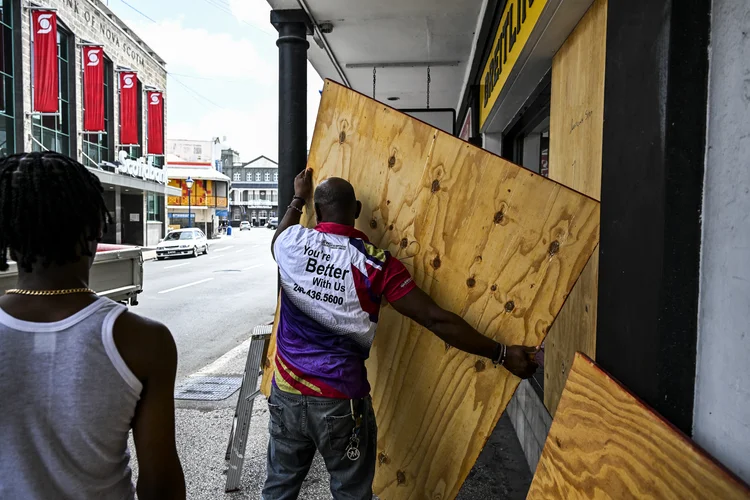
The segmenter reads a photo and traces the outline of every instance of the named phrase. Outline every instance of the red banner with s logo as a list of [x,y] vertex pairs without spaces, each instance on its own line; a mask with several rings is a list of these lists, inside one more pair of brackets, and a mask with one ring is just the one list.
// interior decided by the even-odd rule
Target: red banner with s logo
[[137,73],[131,72],[121,72],[120,77],[120,145],[140,145],[138,130],[138,102],[139,98]]
[[162,92],[156,91],[150,91],[147,93],[148,109],[148,154],[159,155],[164,155],[164,96]]
[[59,113],[59,75],[57,41],[57,16],[55,12],[46,10],[34,10],[32,14],[32,27],[34,39],[33,47],[34,67],[33,83],[34,87],[34,99],[33,108],[36,113]]
[[99,46],[87,46],[83,48],[83,65],[84,119],[83,130],[86,132],[101,132],[105,131],[105,107],[104,84],[104,54],[103,47]]

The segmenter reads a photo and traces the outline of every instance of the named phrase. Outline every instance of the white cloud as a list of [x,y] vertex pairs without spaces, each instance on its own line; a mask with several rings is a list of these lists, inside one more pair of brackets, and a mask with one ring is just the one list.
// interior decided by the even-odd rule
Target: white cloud
[[[196,100],[188,103],[191,109],[190,118],[183,118],[184,114],[179,111],[172,111],[174,106],[182,105],[172,101],[169,108],[170,112],[168,124],[168,138],[207,139],[213,137],[227,137],[225,145],[233,148],[241,153],[241,157],[245,162],[262,154],[274,160],[278,160],[278,105],[277,88],[267,90],[262,99],[249,103],[236,102],[235,106],[224,106],[228,109],[213,109],[205,105],[196,105]],[[312,67],[308,63],[307,122],[307,147],[311,143],[321,96],[319,92],[322,88],[322,82]],[[236,93],[225,93],[227,98],[236,100]],[[218,104],[226,104],[219,100]]]
[[219,78],[248,79],[267,85],[276,81],[277,65],[272,62],[276,48],[274,44],[269,44],[268,52],[263,55],[259,54],[252,42],[246,39],[237,39],[226,33],[212,33],[202,28],[189,28],[182,25],[182,20],[163,20],[156,24],[146,23],[137,23],[135,30],[167,63],[169,71],[188,72],[192,75]]
[[270,23],[270,16],[271,8],[266,0],[229,0],[229,5],[232,12],[238,20],[249,23],[270,34],[274,37],[274,29]]

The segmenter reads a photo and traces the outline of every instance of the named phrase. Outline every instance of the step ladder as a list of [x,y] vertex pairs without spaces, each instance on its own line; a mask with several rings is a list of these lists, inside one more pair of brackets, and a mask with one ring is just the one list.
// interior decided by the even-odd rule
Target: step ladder
[[250,424],[253,408],[254,400],[260,393],[259,384],[259,372],[262,367],[262,363],[267,354],[268,346],[272,331],[272,325],[262,325],[254,328],[252,335],[244,373],[225,458],[229,463],[225,492],[232,492],[240,489],[241,476],[243,467]]

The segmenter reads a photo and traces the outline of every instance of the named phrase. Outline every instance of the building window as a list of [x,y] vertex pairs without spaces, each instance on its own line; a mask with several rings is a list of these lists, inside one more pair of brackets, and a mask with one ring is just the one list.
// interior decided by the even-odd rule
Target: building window
[[265,190],[261,190],[260,193],[260,200],[265,201],[266,199],[266,192]]
[[112,133],[110,129],[110,102],[112,98],[112,63],[109,59],[105,59],[104,66],[104,121],[105,125],[104,130],[107,133],[93,134],[83,134],[82,139],[83,164],[89,167],[97,167],[104,161],[110,161],[109,144],[109,138],[108,134]]
[[234,173],[233,175],[233,179],[236,183],[237,182],[241,181],[241,174],[239,173]]
[[198,155],[202,155],[202,146],[199,145],[195,145],[193,148],[193,154]]
[[155,167],[161,168],[163,169],[165,162],[165,157],[162,155],[148,155],[148,163],[154,166]]
[[246,190],[244,190],[242,196],[242,201],[244,202],[248,202],[249,200],[249,192]]
[[164,222],[164,196],[154,193],[147,193],[147,221],[155,221]]
[[246,180],[247,182],[251,182],[252,180],[252,173],[248,172],[247,174],[246,172]]
[[259,172],[257,172],[255,176],[256,178],[256,182],[260,182],[261,180],[261,173]]
[[277,183],[278,181],[278,173],[274,173],[273,180],[273,182]]
[[44,116],[36,115],[32,116],[32,130],[34,140],[32,146],[33,151],[42,151],[46,150],[53,151],[69,156],[71,155],[71,125],[70,100],[70,70],[71,56],[70,46],[72,38],[67,32],[59,27],[58,32],[58,51],[60,112],[59,116],[48,115]]
[[0,158],[15,153],[15,111],[14,74],[14,39],[13,34],[14,6],[16,2],[9,0],[2,0],[0,12],[0,51]]
[[270,173],[266,172],[265,175],[265,182],[270,182]]

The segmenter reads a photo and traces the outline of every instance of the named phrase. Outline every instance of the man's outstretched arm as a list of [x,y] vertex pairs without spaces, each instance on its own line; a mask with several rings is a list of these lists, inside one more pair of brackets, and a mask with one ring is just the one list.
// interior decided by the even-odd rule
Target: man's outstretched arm
[[[478,332],[459,316],[441,308],[423,291],[417,287],[400,299],[396,300],[391,303],[396,311],[406,316],[428,329],[448,344],[465,352],[485,357],[497,362],[498,343]],[[536,347],[508,346],[503,366],[516,376],[526,379],[532,376],[536,370],[538,366],[533,360],[533,356],[537,351]]]
[[312,196],[313,191],[312,182],[313,169],[306,169],[296,176],[294,183],[295,192],[295,196],[290,205],[286,210],[285,214],[278,226],[272,239],[271,250],[273,256],[274,253],[274,245],[277,239],[285,230],[294,225],[299,224],[304,208],[307,204]]

